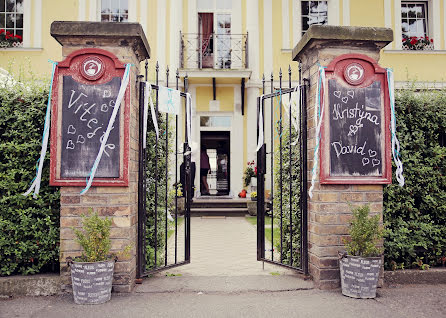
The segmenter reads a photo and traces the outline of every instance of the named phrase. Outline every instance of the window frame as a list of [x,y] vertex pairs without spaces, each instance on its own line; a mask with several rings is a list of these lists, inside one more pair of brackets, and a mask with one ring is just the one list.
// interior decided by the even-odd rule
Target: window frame
[[[102,10],[103,0],[98,0],[98,9],[99,19],[97,19],[101,22],[128,22],[130,21],[130,9],[131,5],[130,0],[118,0],[119,2],[118,18],[121,21],[112,21],[111,18],[114,14],[110,11],[109,13],[103,14],[103,8]],[[127,14],[127,19],[124,21],[122,21],[121,18],[126,14],[121,12],[121,5],[122,1],[127,1],[127,11],[126,16]],[[108,20],[102,20],[102,15],[108,15]],[[110,4],[110,9],[112,0],[104,0],[106,1]]]
[[[15,36],[16,34],[17,36],[17,31],[21,31],[21,34],[18,34],[20,37],[21,35],[21,40],[18,45],[11,47],[14,48],[23,47],[24,42],[25,28],[25,4],[26,0],[13,0],[14,2],[14,11],[8,11],[7,5],[7,1],[10,1],[8,0],[0,0],[0,2],[3,2],[4,6],[4,10],[0,11],[0,15],[4,15],[4,27],[0,27],[0,29],[4,29],[6,31],[4,32],[9,32],[13,34]],[[17,27],[17,21],[15,18],[13,23],[13,27],[8,27],[7,24],[7,16],[17,16],[18,14],[23,16],[22,17],[22,27]],[[20,13],[17,9],[17,1],[21,1],[22,10]]]
[[[328,17],[329,15],[328,10],[329,12],[328,5],[328,0],[302,0],[298,2],[300,2],[301,10],[300,16],[301,32],[301,36],[303,36],[308,29],[304,31],[303,28],[303,22],[305,17],[309,18],[310,16],[310,12],[311,2],[325,2],[327,6],[326,19],[326,23],[324,24],[328,24]],[[303,14],[302,10],[302,6],[304,2],[308,3],[309,7],[308,8],[308,13],[307,15]],[[320,12],[318,12],[317,17],[320,17],[325,15],[320,15]],[[317,23],[315,24],[311,24],[314,25],[321,25]],[[310,25],[307,26],[310,27]]]

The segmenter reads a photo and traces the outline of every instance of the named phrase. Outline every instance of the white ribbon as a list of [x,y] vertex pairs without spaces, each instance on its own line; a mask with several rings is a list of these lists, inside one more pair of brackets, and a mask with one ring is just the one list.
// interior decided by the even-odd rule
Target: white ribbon
[[325,94],[325,70],[323,66],[319,66],[319,78],[316,91],[317,92],[315,104],[315,119],[317,124],[316,133],[316,143],[314,151],[314,156],[312,173],[311,184],[309,191],[309,197],[312,198],[316,179],[316,174],[318,163],[319,158],[320,134],[324,113],[325,104],[324,100],[321,96],[321,89]]
[[[300,107],[301,103],[300,98],[301,98],[300,91],[301,86],[299,85],[294,88],[294,89],[291,94],[296,93],[297,93],[297,98],[293,100],[292,96],[287,102],[287,98],[283,98],[282,101],[285,110],[288,116],[291,116],[291,120],[294,127],[298,135],[296,139],[291,145],[295,145],[298,143],[299,139],[300,130],[299,129],[300,111]],[[286,97],[286,94],[283,96]]]
[[48,100],[43,133],[41,153],[38,162],[39,163],[36,176],[33,181],[30,187],[23,195],[26,196],[30,194],[34,190],[33,198],[36,198],[39,193],[41,181],[43,166],[48,144],[50,126],[52,89],[54,77],[55,72],[57,64],[56,62],[50,61],[53,64],[52,68],[52,72],[51,81]]
[[85,194],[90,188],[92,183],[98,166],[105,148],[108,138],[113,126],[115,119],[120,108],[121,103],[125,93],[125,91],[128,85],[130,76],[130,70],[131,64],[126,64],[126,66],[121,85],[115,104],[114,108],[105,133],[99,151],[92,168],[88,178],[89,178],[86,187],[81,191],[81,195]]
[[396,167],[396,178],[400,186],[403,187],[405,182],[403,174],[403,165],[399,157],[400,149],[400,144],[397,138],[396,133],[396,119],[395,108],[394,85],[394,79],[393,70],[387,68],[387,79],[388,83],[389,95],[391,110],[391,141],[392,153],[393,157]]
[[263,117],[262,103],[263,97],[266,95],[262,95],[258,98],[260,98],[259,113],[258,123],[259,131],[258,141],[257,145],[256,152],[258,152],[264,143],[264,136]]
[[152,88],[150,83],[146,82],[145,84],[144,103],[144,113],[143,134],[143,147],[145,150],[146,146],[147,132],[148,110],[148,105],[150,102],[150,107],[152,120],[156,133],[157,138],[159,138],[159,130],[156,115],[152,98]]
[[186,93],[186,110],[187,114],[186,119],[186,126],[188,139],[186,140],[190,148],[192,144],[192,140],[191,133],[192,127],[191,123],[192,117],[191,105],[192,101],[191,95],[190,93]]

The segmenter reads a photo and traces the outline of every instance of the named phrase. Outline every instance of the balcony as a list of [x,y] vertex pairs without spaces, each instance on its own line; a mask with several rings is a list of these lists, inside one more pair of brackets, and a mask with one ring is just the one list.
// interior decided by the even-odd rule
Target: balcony
[[218,34],[212,33],[208,38],[204,38],[203,34],[191,33],[180,33],[180,49],[179,64],[181,69],[180,73],[187,73],[196,77],[249,77],[251,72],[248,69],[248,34]]

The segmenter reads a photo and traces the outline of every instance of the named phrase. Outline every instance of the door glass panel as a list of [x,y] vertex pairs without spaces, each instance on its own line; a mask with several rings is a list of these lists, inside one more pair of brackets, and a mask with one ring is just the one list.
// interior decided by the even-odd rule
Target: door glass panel
[[200,126],[203,127],[231,127],[231,117],[227,116],[201,116],[200,119]]
[[216,68],[225,69],[231,67],[231,14],[217,14],[216,39],[217,37],[217,51]]

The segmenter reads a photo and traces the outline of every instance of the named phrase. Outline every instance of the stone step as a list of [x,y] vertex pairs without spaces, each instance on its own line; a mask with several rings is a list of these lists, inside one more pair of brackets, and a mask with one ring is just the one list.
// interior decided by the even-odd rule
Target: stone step
[[227,217],[236,216],[244,216],[248,213],[248,209],[243,207],[229,208],[213,207],[215,208],[198,208],[195,207],[191,208],[191,216],[229,216]]
[[247,207],[246,200],[234,199],[203,199],[199,198],[201,199],[194,199],[191,205],[191,208],[245,208]]

